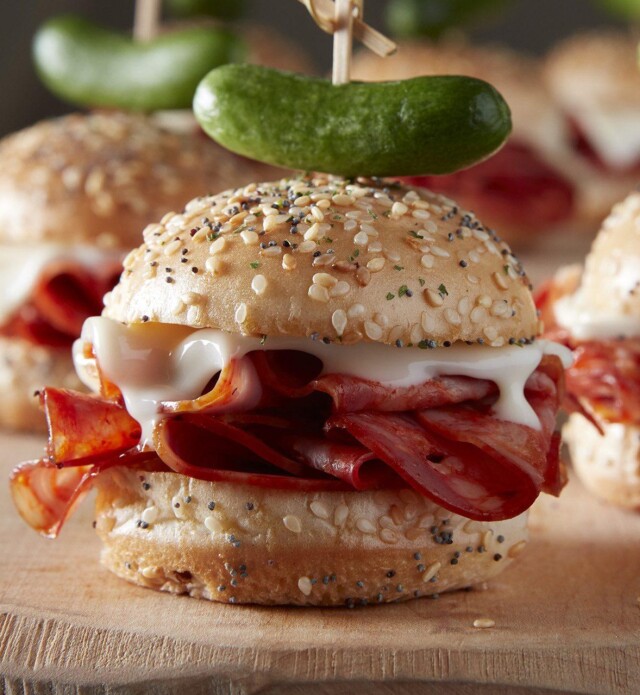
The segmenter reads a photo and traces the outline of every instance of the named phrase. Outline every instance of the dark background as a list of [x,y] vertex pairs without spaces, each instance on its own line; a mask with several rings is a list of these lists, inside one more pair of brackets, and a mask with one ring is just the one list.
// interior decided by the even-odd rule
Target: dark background
[[[0,136],[48,116],[64,113],[73,109],[52,96],[39,84],[30,60],[30,43],[35,29],[46,18],[63,12],[76,12],[101,23],[127,30],[132,24],[134,0],[0,0]],[[541,54],[559,39],[579,29],[614,24],[614,20],[588,0],[517,0],[512,8],[499,20],[473,31],[473,36],[481,40],[499,41],[530,52]],[[295,39],[308,49],[319,71],[328,71],[331,59],[331,38],[318,30],[304,7],[294,0],[249,0],[249,16],[252,20],[277,27],[278,31]],[[383,29],[382,16],[386,0],[366,0],[364,17],[376,28]]]

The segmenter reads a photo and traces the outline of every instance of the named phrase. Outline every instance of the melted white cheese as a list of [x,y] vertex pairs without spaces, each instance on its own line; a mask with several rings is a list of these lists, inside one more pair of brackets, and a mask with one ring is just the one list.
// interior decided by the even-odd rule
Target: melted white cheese
[[[161,418],[161,402],[197,398],[214,375],[235,359],[257,350],[300,350],[314,355],[322,361],[324,374],[337,373],[376,381],[392,387],[417,385],[438,375],[458,375],[494,381],[501,393],[494,409],[499,418],[540,429],[539,420],[524,396],[524,384],[538,366],[544,354],[558,355],[566,368],[571,364],[571,352],[560,345],[542,340],[524,347],[510,346],[498,348],[462,345],[426,350],[415,348],[397,348],[377,343],[362,343],[350,346],[328,345],[308,338],[270,337],[264,342],[259,339],[212,329],[193,330],[185,327],[162,324],[140,324],[128,326],[103,317],[93,317],[85,322],[81,338],[74,344],[74,359],[79,376],[89,388],[97,390],[95,364],[84,357],[84,346],[90,344],[104,375],[121,390],[129,413],[139,422],[143,430],[143,441],[148,442],[155,425]],[[249,408],[259,400],[260,388],[255,375],[248,374],[254,381],[253,387],[246,387],[241,397],[241,406]]]
[[640,336],[640,318],[634,316],[606,314],[584,309],[578,295],[569,295],[559,299],[554,305],[555,318],[559,325],[569,330],[572,336],[579,340],[602,340],[610,338],[631,337]]
[[106,262],[121,261],[123,256],[121,251],[108,251],[90,246],[72,246],[50,243],[44,243],[30,246],[14,245],[0,245],[0,323],[4,322],[16,309],[28,299],[41,273],[47,265],[60,261],[74,261],[87,268],[101,267]]
[[585,107],[576,111],[574,116],[588,140],[603,161],[611,168],[624,170],[635,165],[640,157],[640,124],[639,115],[637,110],[591,108]]

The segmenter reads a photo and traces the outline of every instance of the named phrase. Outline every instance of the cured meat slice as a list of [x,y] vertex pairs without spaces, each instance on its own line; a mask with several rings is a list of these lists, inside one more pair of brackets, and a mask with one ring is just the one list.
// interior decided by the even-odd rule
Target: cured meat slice
[[369,413],[354,413],[333,417],[327,426],[347,429],[352,436],[385,462],[412,487],[438,504],[471,519],[488,520],[510,518],[527,509],[538,495],[539,489],[529,475],[517,466],[495,459],[476,447],[463,443],[448,440],[425,428],[408,415]]
[[52,462],[61,465],[96,455],[123,452],[137,445],[141,435],[140,427],[122,406],[93,395],[85,394],[63,389],[46,388],[39,394],[47,419],[49,430],[48,454]]

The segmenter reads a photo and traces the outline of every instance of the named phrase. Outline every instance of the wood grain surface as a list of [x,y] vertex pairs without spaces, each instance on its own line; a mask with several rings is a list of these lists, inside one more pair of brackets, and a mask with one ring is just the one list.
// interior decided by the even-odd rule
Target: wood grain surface
[[[92,504],[87,500],[56,541],[44,540],[26,527],[15,513],[5,484],[0,485],[0,691],[8,693],[96,693],[335,694],[440,693],[467,694],[640,693],[640,516],[607,507],[588,496],[576,480],[572,480],[560,500],[543,496],[532,510],[531,542],[522,559],[484,590],[461,592],[401,604],[351,609],[294,609],[230,606],[163,594],[129,585],[108,573],[98,563],[99,542],[91,527]],[[36,455],[43,444],[35,438],[0,435],[1,473],[5,479],[13,462]],[[493,618],[495,628],[473,628],[474,619]]]

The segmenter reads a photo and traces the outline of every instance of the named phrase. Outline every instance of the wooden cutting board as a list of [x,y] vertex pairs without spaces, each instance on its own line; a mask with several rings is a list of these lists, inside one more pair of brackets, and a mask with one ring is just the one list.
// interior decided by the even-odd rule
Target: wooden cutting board
[[[442,693],[445,682],[449,693],[539,694],[553,692],[640,694],[640,516],[605,506],[589,497],[576,480],[572,480],[560,500],[543,496],[532,512],[532,542],[520,561],[483,591],[459,592],[402,604],[352,609],[286,609],[220,605],[131,586],[108,573],[98,563],[99,543],[91,527],[91,505],[87,500],[56,542],[40,538],[16,517],[4,482],[0,487],[0,693],[200,693],[323,694]],[[3,480],[14,462],[37,455],[42,446],[39,439],[0,435],[1,473]],[[475,618],[492,618],[496,625],[489,629],[473,628]]]

